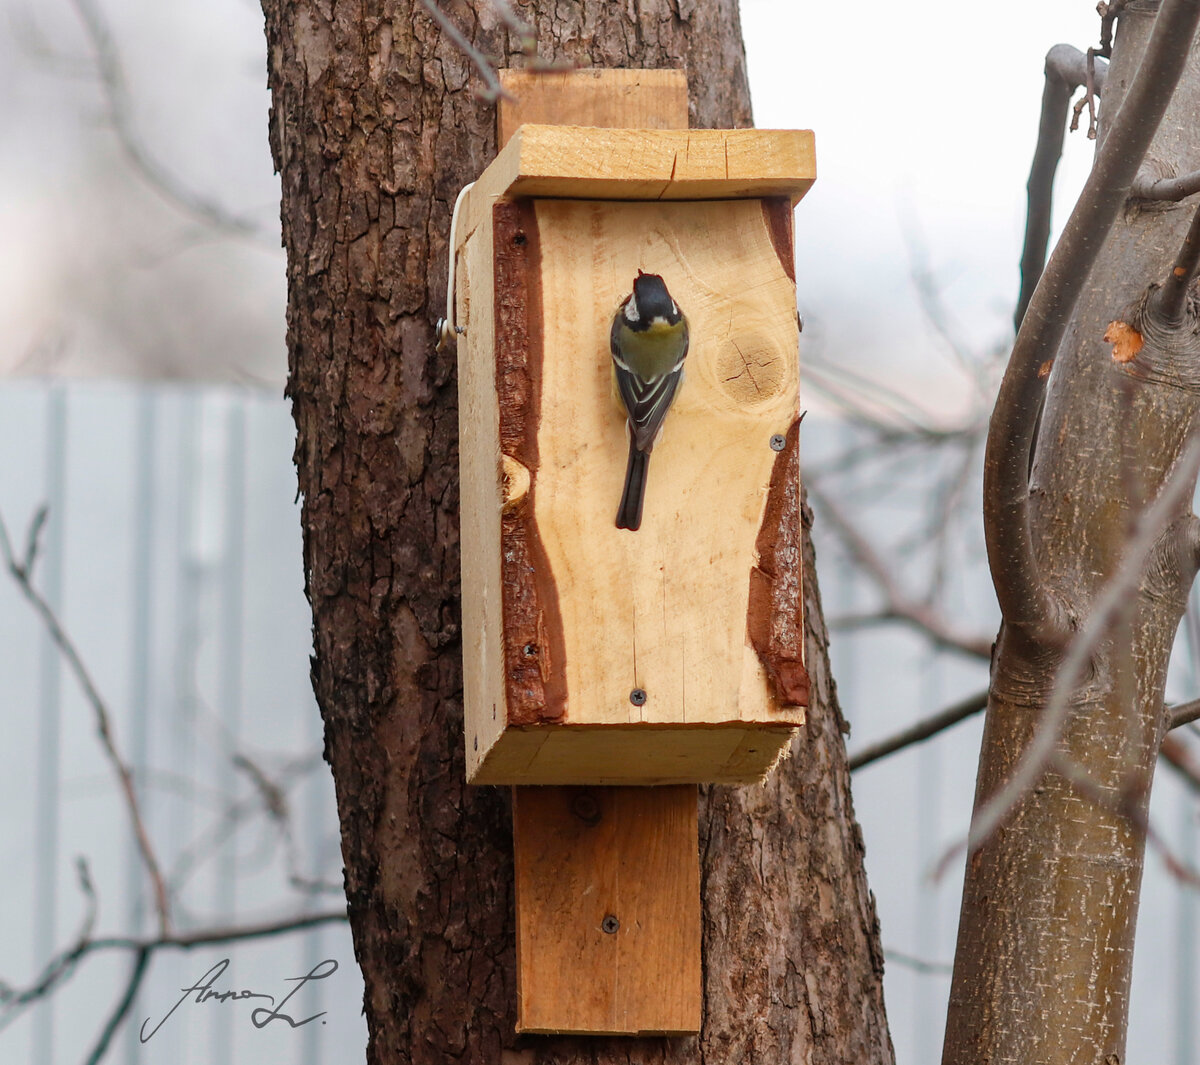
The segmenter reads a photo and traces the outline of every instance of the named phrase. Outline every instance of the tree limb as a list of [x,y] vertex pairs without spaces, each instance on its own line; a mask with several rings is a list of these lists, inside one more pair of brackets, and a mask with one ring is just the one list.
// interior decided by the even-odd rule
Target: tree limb
[[991,639],[955,631],[937,611],[927,604],[911,599],[893,577],[891,570],[828,495],[810,481],[808,491],[831,522],[848,551],[875,582],[884,595],[886,606],[877,617],[881,620],[898,620],[909,624],[923,632],[938,646],[974,657],[988,659],[991,652]]
[[1070,631],[1062,606],[1050,593],[1041,578],[1033,547],[1029,492],[1029,469],[1035,423],[1045,390],[1044,367],[1052,361],[1068,327],[1075,304],[1160,121],[1182,72],[1200,15],[1200,0],[1163,0],[1144,58],[1117,116],[1099,148],[1094,167],[1024,315],[990,423],[984,470],[985,534],[992,577],[1004,620],[1017,632],[1047,644],[1061,643]]
[[[1079,86],[1088,84],[1086,54],[1069,44],[1058,44],[1050,49],[1045,60],[1045,78],[1037,143],[1027,184],[1027,220],[1020,269],[1021,286],[1014,317],[1014,328],[1019,329],[1033,293],[1044,267],[1050,232],[1053,182],[1062,152],[1071,96]],[[1101,93],[1107,66],[1106,61],[1095,65],[1095,91]]]
[[1183,322],[1188,293],[1200,263],[1200,206],[1193,213],[1191,224],[1168,277],[1163,285],[1154,292],[1151,301],[1154,310],[1168,326],[1179,327]]
[[1156,177],[1146,172],[1139,172],[1130,189],[1130,197],[1146,200],[1165,201],[1179,201],[1200,191],[1200,169],[1177,177]]
[[[1007,782],[975,811],[966,845],[972,854],[986,841],[1039,779],[1057,755],[1057,746],[1076,683],[1096,647],[1109,630],[1110,623],[1141,582],[1146,562],[1174,514],[1191,498],[1200,464],[1200,436],[1193,435],[1154,502],[1136,519],[1133,534],[1117,569],[1096,597],[1091,612],[1062,660],[1050,696],[1033,735]],[[952,849],[940,864],[941,868],[958,848]]]
[[31,525],[23,560],[16,559],[4,520],[0,516],[0,554],[19,590],[41,618],[47,632],[63,657],[92,708],[101,745],[116,775],[129,817],[141,858],[152,886],[160,932],[165,935],[170,927],[169,903],[164,879],[142,815],[134,786],[132,772],[119,753],[111,724],[111,715],[77,649],[50,604],[32,584],[32,573],[38,550],[38,536],[45,520],[45,508],[40,508]]
[[1200,719],[1200,699],[1196,699],[1180,704],[1170,708],[1170,716],[1168,730],[1174,729]]
[[948,707],[887,738],[865,747],[856,754],[849,757],[848,766],[852,772],[900,750],[930,738],[986,708],[988,701],[988,691],[984,689],[971,695]]

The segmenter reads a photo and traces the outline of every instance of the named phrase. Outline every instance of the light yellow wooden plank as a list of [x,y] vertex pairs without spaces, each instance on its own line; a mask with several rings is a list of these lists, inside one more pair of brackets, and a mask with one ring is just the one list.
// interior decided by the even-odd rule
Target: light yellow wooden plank
[[[795,719],[772,700],[762,670],[745,670],[750,571],[757,561],[756,542],[775,456],[771,436],[786,433],[799,409],[794,284],[778,256],[760,203],[622,204],[544,200],[536,203],[541,248],[543,309],[542,402],[534,518],[559,591],[570,724],[647,722],[688,724],[751,721],[786,724]],[[637,533],[615,529],[614,518],[625,471],[627,447],[624,413],[613,398],[608,337],[611,318],[639,270],[661,274],[689,320],[692,340],[682,385],[651,459],[642,525]],[[648,693],[644,705],[634,706],[629,695],[637,687]]]
[[490,748],[472,781],[478,784],[527,784],[658,785],[700,782],[739,784],[754,782],[765,776],[783,755],[803,718],[786,726],[697,726],[693,727],[617,726],[549,726],[507,729]]
[[756,198],[780,196],[796,201],[805,194],[816,178],[815,147],[811,130],[661,130],[617,129],[527,124],[520,128],[480,177],[464,205],[462,224],[468,233],[487,218],[491,203],[497,198],[518,196],[618,200],[691,200]]
[[493,250],[491,226],[479,227],[466,243],[459,246],[456,291],[456,322],[467,330],[458,342],[461,559],[462,584],[463,633],[464,705],[467,709],[466,751],[468,779],[475,774],[483,758],[507,725],[503,663],[501,600],[499,445],[499,415],[495,388]]
[[518,1032],[642,1035],[695,1033],[701,1018],[701,943],[696,788],[515,788],[513,807],[519,997],[517,1027]]
[[680,69],[586,69],[566,71],[534,71],[522,69],[501,69],[499,73],[500,83],[512,99],[500,98],[497,107],[498,145],[504,147],[520,125],[528,123],[654,129],[686,129],[688,125],[688,100],[686,74]]

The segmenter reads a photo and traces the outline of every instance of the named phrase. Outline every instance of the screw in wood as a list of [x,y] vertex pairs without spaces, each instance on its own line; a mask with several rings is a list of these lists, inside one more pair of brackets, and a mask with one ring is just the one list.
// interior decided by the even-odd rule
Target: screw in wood
[[619,930],[620,926],[618,918],[614,915],[608,914],[603,919],[601,927],[606,934],[614,934]]
[[594,795],[587,791],[579,791],[572,798],[570,805],[571,812],[586,824],[593,827],[600,822],[601,818],[600,804]]
[[632,704],[636,706],[641,706],[645,704],[647,700],[647,694],[644,689],[636,688],[631,691],[629,698]]
[[523,654],[527,657],[535,657],[537,653],[537,649],[535,645],[531,643],[527,643],[523,648]]
[[779,452],[784,449],[786,442],[785,437],[779,433],[771,436],[769,444],[772,450]]

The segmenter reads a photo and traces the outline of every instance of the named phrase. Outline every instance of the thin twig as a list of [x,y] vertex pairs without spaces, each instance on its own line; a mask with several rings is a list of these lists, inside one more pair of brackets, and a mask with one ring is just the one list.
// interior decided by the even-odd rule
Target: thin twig
[[232,236],[270,240],[264,229],[252,220],[231,213],[218,203],[191,190],[154,158],[141,140],[134,123],[129,91],[120,54],[108,25],[94,0],[71,0],[84,28],[93,52],[108,116],[121,150],[134,169],[164,200],[205,225]]
[[470,61],[484,82],[487,89],[480,95],[486,100],[494,101],[500,98],[512,100],[512,95],[505,91],[490,60],[476,48],[455,24],[440,8],[435,0],[420,0],[421,5],[455,47],[459,49]]
[[1111,57],[1113,40],[1113,25],[1126,5],[1127,0],[1113,0],[1107,3],[1101,0],[1097,8],[1101,18],[1100,46],[1095,52],[1099,56],[1107,58]]
[[[848,759],[848,767],[853,771],[932,738],[956,724],[987,708],[988,692],[986,688],[892,735],[865,747]],[[1182,742],[1168,735],[1163,740],[1160,750],[1163,759],[1193,790],[1200,791],[1200,765],[1193,760]],[[1200,719],[1200,699],[1172,707],[1170,729]]]
[[885,739],[869,745],[849,758],[848,764],[851,771],[861,768],[909,746],[919,743],[986,709],[988,702],[988,691],[984,689],[967,697],[939,712]]
[[1075,305],[1179,80],[1200,18],[1200,3],[1195,0],[1163,0],[1142,61],[1116,117],[1100,146],[1093,169],[1024,315],[991,420],[984,469],[985,537],[993,582],[1005,622],[1019,633],[1048,645],[1060,644],[1070,632],[1063,608],[1044,583],[1033,547],[1029,478],[1034,429],[1045,392],[1042,366],[1053,359],[1072,319]]
[[1177,736],[1165,735],[1160,746],[1160,757],[1193,792],[1200,794],[1200,765],[1192,755],[1187,744]]
[[15,558],[6,525],[0,515],[0,549],[6,566],[22,594],[40,616],[48,634],[69,667],[94,713],[96,728],[106,755],[116,775],[130,819],[141,858],[151,884],[161,933],[166,934],[170,926],[168,897],[162,873],[147,831],[137,798],[131,771],[118,752],[111,725],[111,715],[79,653],[50,604],[32,584],[32,571],[37,555],[37,533],[46,520],[41,509],[31,526],[25,558],[19,561]]
[[347,918],[345,908],[255,924],[198,929],[188,933],[144,938],[124,936],[113,936],[81,940],[52,959],[27,989],[12,992],[2,1004],[4,1013],[0,1019],[0,1029],[10,1023],[22,1008],[47,995],[71,976],[81,961],[92,953],[120,950],[149,955],[164,949],[190,950],[202,947],[268,938],[326,924],[344,922]]
[[133,965],[123,993],[112,1010],[91,1052],[86,1060],[86,1065],[98,1065],[106,1053],[113,1037],[131,1008],[146,972],[151,954],[150,949],[141,949],[136,953]]
[[1167,280],[1153,295],[1151,306],[1167,325],[1177,327],[1182,324],[1189,290],[1200,264],[1200,205],[1193,214],[1191,223]]
[[[1110,623],[1140,583],[1150,553],[1181,506],[1191,497],[1200,465],[1200,437],[1193,437],[1179,458],[1154,503],[1141,514],[1135,524],[1134,533],[1117,570],[1096,597],[1091,612],[1075,639],[1071,642],[1059,668],[1051,694],[1034,733],[1009,780],[976,810],[965,846],[973,853],[986,841],[1038,781],[1054,757],[1076,683],[1096,647],[1109,631]],[[941,869],[963,845],[959,844],[939,862]]]
[[932,961],[890,948],[884,948],[885,960],[899,964],[917,973],[924,975],[938,975],[951,976],[954,968],[951,963]]
[[887,565],[823,489],[810,481],[808,489],[820,510],[831,522],[840,539],[854,559],[875,582],[885,599],[885,608],[877,616],[881,619],[892,619],[905,622],[924,632],[936,645],[978,658],[990,658],[991,640],[985,637],[955,631],[931,605],[915,601],[902,590]]

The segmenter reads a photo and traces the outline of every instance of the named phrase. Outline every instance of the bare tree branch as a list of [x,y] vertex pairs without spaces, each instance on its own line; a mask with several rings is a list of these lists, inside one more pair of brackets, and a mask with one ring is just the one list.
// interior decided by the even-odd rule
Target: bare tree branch
[[70,978],[81,961],[92,953],[119,950],[150,956],[158,950],[167,949],[191,950],[201,947],[269,938],[331,923],[340,923],[348,919],[343,909],[307,914],[279,920],[245,925],[215,926],[186,933],[144,938],[124,936],[90,938],[90,931],[69,948],[52,958],[35,980],[24,990],[11,990],[2,1003],[3,1013],[0,1017],[0,1029],[11,1023],[23,1008],[46,996]]
[[0,515],[0,550],[7,568],[22,594],[40,616],[49,635],[63,657],[92,708],[101,744],[118,780],[142,860],[152,887],[161,933],[165,935],[170,926],[169,904],[164,880],[141,813],[130,769],[119,754],[111,725],[111,715],[89,672],[50,604],[32,585],[32,572],[38,549],[38,534],[45,523],[45,510],[43,506],[31,524],[24,559],[16,560],[5,523]]
[[1101,0],[1096,9],[1101,17],[1101,25],[1100,44],[1095,53],[1099,56],[1107,58],[1111,57],[1113,38],[1113,25],[1126,5],[1127,0],[1113,0],[1107,3]]
[[949,963],[928,960],[900,951],[885,947],[884,954],[886,960],[899,964],[917,973],[924,975],[938,975],[951,976],[954,967]]
[[985,460],[985,537],[993,580],[1004,619],[1015,631],[1050,644],[1062,643],[1069,631],[1062,607],[1041,579],[1031,536],[1029,474],[1034,428],[1045,390],[1044,366],[1052,361],[1068,327],[1075,304],[1172,95],[1187,57],[1200,14],[1199,0],[1163,0],[1143,60],[1118,113],[1099,148],[1094,167],[1024,315],[991,420]]
[[1188,786],[1192,791],[1200,794],[1200,765],[1192,755],[1186,743],[1179,738],[1169,734],[1164,737],[1160,747],[1160,754],[1163,760]]
[[943,617],[929,604],[913,600],[900,587],[889,568],[828,495],[817,485],[809,481],[808,490],[822,511],[830,520],[847,550],[878,586],[885,599],[885,608],[876,616],[880,620],[898,620],[909,624],[923,632],[938,646],[974,657],[988,659],[991,652],[991,640],[985,637],[955,631]]
[[[1057,746],[1077,680],[1101,640],[1107,635],[1111,621],[1139,585],[1149,556],[1172,520],[1191,497],[1200,465],[1200,437],[1192,437],[1153,504],[1140,514],[1118,569],[1099,592],[1088,617],[1069,647],[1058,670],[1053,689],[1032,738],[1008,781],[975,811],[966,845],[971,854],[987,840],[1057,757]],[[945,856],[939,864],[943,867],[960,845]]]
[[1133,198],[1158,201],[1179,201],[1200,191],[1200,170],[1176,177],[1156,177],[1143,169],[1136,177],[1131,187],[1130,194]]
[[265,241],[270,239],[264,228],[251,219],[233,214],[219,203],[192,190],[155,159],[140,138],[133,119],[133,110],[121,56],[108,24],[95,0],[71,0],[87,35],[93,53],[108,116],[123,154],[134,169],[165,201],[205,225],[228,235]]
[[861,768],[907,747],[921,742],[986,709],[989,692],[985,689],[971,695],[948,707],[885,739],[865,747],[856,754],[849,756],[848,764],[851,771]]
[[127,1015],[135,999],[146,972],[151,954],[151,950],[143,948],[136,953],[133,965],[124,990],[109,1016],[92,1050],[86,1060],[86,1065],[98,1065],[106,1054],[112,1038]]
[[1172,730],[1200,719],[1200,698],[1170,708],[1170,719],[1167,729]]
[[[965,698],[938,712],[933,714],[890,736],[867,746],[849,757],[848,764],[852,772],[933,737],[986,708],[989,694],[986,689]],[[1166,735],[1159,751],[1164,760],[1193,790],[1200,792],[1200,765],[1194,760],[1181,741]],[[1170,730],[1200,718],[1200,698],[1171,708]]]
[[[1053,182],[1062,153],[1070,98],[1078,87],[1088,83],[1086,54],[1071,45],[1057,44],[1046,54],[1045,78],[1037,142],[1027,186],[1027,221],[1020,268],[1021,286],[1014,316],[1014,328],[1019,329],[1044,267],[1050,232]],[[1101,92],[1108,63],[1096,65],[1095,90]]]
[[1200,263],[1200,206],[1193,214],[1192,221],[1166,281],[1151,297],[1152,308],[1168,326],[1179,327],[1183,322],[1188,293]]

